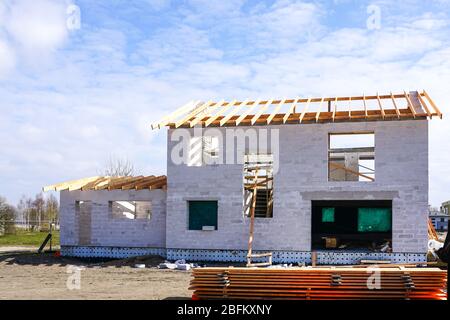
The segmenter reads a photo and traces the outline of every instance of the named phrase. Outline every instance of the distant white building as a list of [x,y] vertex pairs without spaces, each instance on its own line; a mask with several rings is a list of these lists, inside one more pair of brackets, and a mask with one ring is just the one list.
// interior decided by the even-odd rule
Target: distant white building
[[450,201],[447,201],[442,204],[440,209],[434,208],[430,208],[429,211],[429,217],[436,231],[443,232],[448,231],[449,213],[449,209]]

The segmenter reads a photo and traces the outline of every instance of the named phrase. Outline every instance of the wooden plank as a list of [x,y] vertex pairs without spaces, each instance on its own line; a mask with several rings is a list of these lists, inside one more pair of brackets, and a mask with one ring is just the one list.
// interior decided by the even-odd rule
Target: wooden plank
[[363,93],[363,98],[364,110],[364,114],[366,120],[368,117],[368,115],[367,108],[365,95]]
[[180,115],[184,112],[186,112],[193,108],[195,101],[192,100],[185,105],[177,109],[173,112],[167,116],[162,118],[159,122],[151,125],[152,130],[153,129],[162,127],[173,121],[176,117]]
[[123,190],[130,190],[135,188],[136,184],[148,181],[150,179],[155,178],[155,176],[151,175],[153,176],[147,176],[143,177],[143,176],[135,181],[130,182],[123,184],[120,188]]
[[272,103],[273,100],[270,100],[266,102],[262,108],[259,108],[259,110],[252,119],[251,121],[251,125],[254,125],[260,117],[264,112],[264,111],[268,109],[268,108]]
[[248,100],[245,101],[240,103],[241,104],[236,105],[234,109],[232,109],[230,113],[223,118],[220,122],[220,126],[222,126],[230,119],[240,110],[243,105],[247,104],[247,102]]
[[423,94],[429,102],[435,111],[438,116],[442,119],[442,114],[438,107],[437,106],[432,99],[425,90],[423,90]]
[[253,104],[242,113],[236,121],[236,126],[238,126],[250,113],[258,104],[259,106],[259,104],[261,100],[256,100],[258,101],[253,102]]
[[[378,93],[372,96],[366,96],[364,93],[363,96],[307,98],[284,99],[274,100],[258,100],[259,103],[247,100],[244,102],[235,102],[231,103],[223,102],[217,104],[210,101],[191,111],[191,114],[183,117],[180,121],[168,123],[171,128],[176,128],[184,124],[187,120],[190,126],[194,126],[199,123],[204,123],[205,126],[214,125],[224,126],[225,125],[239,125],[243,123],[250,123],[250,125],[278,123],[288,123],[298,114],[299,119],[299,123],[305,122],[334,121],[359,121],[363,119],[394,117],[398,119],[422,117],[426,111],[427,116],[438,115],[442,118],[442,114],[437,108],[435,104],[428,101],[426,92],[418,94],[417,108],[420,105],[425,111],[423,114],[415,109],[411,101],[412,99],[404,90],[403,94],[397,94],[381,95]],[[405,98],[408,102],[408,109],[410,113],[398,107],[395,100],[399,98]],[[374,112],[374,110],[368,110],[367,100],[376,100],[379,107],[379,113]],[[337,112],[337,101],[348,101],[348,111]],[[214,107],[213,110],[219,109],[217,113],[208,117],[201,115],[202,109]],[[320,102],[319,110],[313,113],[307,111],[311,102]],[[394,104],[394,108],[384,108],[382,99],[391,99]],[[295,106],[283,114],[279,114],[280,108],[286,104],[292,104]],[[362,101],[365,107],[360,110],[352,110],[355,101]],[[326,112],[321,110],[323,102],[327,102],[330,110]],[[302,103],[306,103],[306,107],[298,113],[297,109]],[[224,111],[236,106],[227,116],[223,117]],[[242,112],[245,112],[239,115],[239,110],[246,105],[251,107]],[[264,114],[272,104],[275,108],[267,115]],[[223,108],[219,107],[220,104],[227,107]],[[335,103],[333,110],[331,104]],[[255,112],[254,116],[251,112]]]
[[[195,117],[191,122],[190,120],[190,127],[194,127],[196,124],[200,122],[200,120],[201,120],[207,116],[205,115],[199,115],[203,112],[199,112],[201,113]],[[206,107],[203,109],[205,110],[211,106],[214,102],[211,100],[206,103]]]
[[107,180],[101,182],[96,184],[93,188],[95,189],[93,190],[100,190],[104,189],[104,186],[107,186],[110,182],[112,178],[111,177],[107,177]]
[[396,113],[398,118],[400,118],[400,112],[398,108],[397,103],[396,103],[394,95],[392,93],[392,92],[390,93],[392,102],[395,108]]
[[156,176],[158,177],[153,177],[148,179],[145,181],[137,183],[135,185],[133,188],[137,190],[150,188],[148,187],[152,186],[150,185],[162,183],[166,182],[166,176]]
[[377,92],[377,99],[381,114],[382,114],[382,118],[384,119],[386,114],[385,113],[384,109],[382,105],[381,100]]
[[429,109],[426,103],[423,98],[422,98],[420,93],[417,90],[416,93],[417,91],[417,96],[423,108],[426,112],[427,116],[431,119],[433,115],[432,114]]
[[106,187],[110,192],[110,190],[114,190],[116,189],[123,184],[135,180],[135,177],[130,177],[126,176],[128,177],[123,177],[113,178],[110,182]]
[[249,268],[234,267],[226,268],[202,268],[192,269],[193,277],[189,289],[194,291],[193,296],[202,299],[210,298],[217,299],[262,299],[328,299],[332,300],[347,299],[446,299],[446,288],[447,276],[446,271],[435,268],[419,268],[404,266],[380,265],[380,287],[375,291],[366,285],[373,274],[367,269],[370,265],[360,265],[351,267],[310,267],[268,268],[255,268],[267,263],[249,264]]
[[198,104],[201,102],[197,101],[194,105],[198,106],[186,116],[184,117],[180,120],[175,123],[175,127],[177,128],[184,124],[185,122],[189,120],[195,116],[199,113],[203,111],[207,106],[207,104],[205,103],[199,106]]
[[336,163],[330,162],[329,161],[329,165],[336,168],[341,169],[347,172],[349,172],[355,175],[363,177],[372,181],[374,181],[374,178],[368,176],[360,173],[356,171],[350,169],[342,165]]
[[348,106],[348,116],[350,120],[351,118],[351,103],[352,99],[353,98],[349,97]]
[[320,115],[323,102],[325,98],[323,97],[322,97],[320,102],[318,111],[316,113],[316,117],[315,115],[316,122],[318,122]]
[[334,123],[335,119],[335,118],[337,110],[337,100],[338,102],[337,98],[335,98],[334,105],[334,107],[332,116],[332,120]]
[[285,114],[283,117],[283,123],[287,123],[286,122],[291,114],[293,114],[293,113],[295,109],[296,105],[294,102],[291,107],[289,109]]
[[404,92],[404,96],[406,99],[407,100],[407,104],[412,113],[414,118],[416,118],[416,112],[412,103],[407,93],[406,92],[405,90]]
[[[257,192],[256,185],[253,190],[252,197],[252,204],[250,210],[250,215],[249,234],[248,247],[247,262],[247,266],[251,264],[252,247],[254,236],[254,222],[255,216],[256,200]],[[255,173],[255,177],[259,176],[258,175],[258,170],[256,170]]]
[[278,112],[280,109],[282,104],[278,104],[280,105],[277,105],[269,116],[266,121],[267,124],[270,124],[275,116]]
[[72,186],[79,186],[80,184],[80,188],[85,184],[86,184],[99,179],[103,177],[100,176],[92,176],[94,177],[89,177],[81,179],[73,180],[68,181],[51,185],[43,187],[43,192],[52,191],[60,191],[68,189]]
[[299,118],[299,123],[302,123],[302,121],[309,107],[311,100],[311,98],[308,98],[306,102],[306,104],[302,111],[302,112]]
[[121,180],[111,182],[108,187],[108,190],[111,190],[122,189],[122,186],[126,185],[130,183],[135,183],[140,180],[143,179],[147,178],[145,177],[141,175],[141,176],[126,177]]
[[82,191],[93,190],[95,190],[95,188],[97,185],[101,185],[103,183],[109,183],[107,182],[111,179],[108,177],[102,177],[98,179],[85,185],[81,188]]
[[228,107],[232,107],[237,101],[238,100],[233,100],[233,101],[229,103],[223,102],[220,106],[220,108],[218,112],[205,121],[205,127],[207,127],[223,114]]

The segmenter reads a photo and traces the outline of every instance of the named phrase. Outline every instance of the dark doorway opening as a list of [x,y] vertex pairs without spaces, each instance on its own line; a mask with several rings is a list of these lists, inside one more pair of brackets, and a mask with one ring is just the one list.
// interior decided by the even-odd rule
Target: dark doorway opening
[[392,252],[392,200],[380,200],[340,201],[312,201],[312,250],[360,250],[382,252]]

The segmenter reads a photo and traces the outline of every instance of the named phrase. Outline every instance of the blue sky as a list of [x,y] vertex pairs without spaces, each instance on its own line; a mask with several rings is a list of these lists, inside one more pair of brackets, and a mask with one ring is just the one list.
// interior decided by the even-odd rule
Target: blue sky
[[[142,174],[164,174],[166,158],[166,130],[152,131],[149,124],[168,112],[191,100],[265,98],[270,97],[340,95],[426,89],[446,115],[448,90],[450,79],[450,1],[353,1],[349,0],[317,1],[172,0],[112,1],[0,0],[0,193],[14,203],[24,194],[33,195],[44,185],[98,174],[110,155],[130,158]],[[449,146],[450,122],[445,115],[444,120],[430,121],[430,202],[435,205],[450,198],[450,150]],[[81,12],[80,28],[67,28],[67,19],[72,18],[71,5],[76,5]],[[378,28],[367,27],[374,5],[380,11]]]

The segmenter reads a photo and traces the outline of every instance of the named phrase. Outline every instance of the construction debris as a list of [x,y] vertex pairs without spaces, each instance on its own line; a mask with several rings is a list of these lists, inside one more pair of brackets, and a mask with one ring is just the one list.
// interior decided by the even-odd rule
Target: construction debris
[[420,299],[443,300],[447,298],[446,290],[447,272],[436,268],[424,268],[390,267],[376,269],[368,268],[315,267],[297,268],[234,268],[202,268],[193,270],[190,290],[194,290],[193,298],[198,299],[284,299],[307,300],[388,299]]
[[158,265],[159,270],[160,269],[171,269],[173,270],[177,268],[177,265],[173,263],[167,262],[165,262]]
[[175,270],[173,269],[182,270],[188,271],[192,268],[196,267],[196,265],[187,263],[186,262],[184,259],[180,259],[182,260],[178,260],[173,263],[171,263],[167,261],[163,263],[159,264],[158,268],[161,269],[170,269]]

